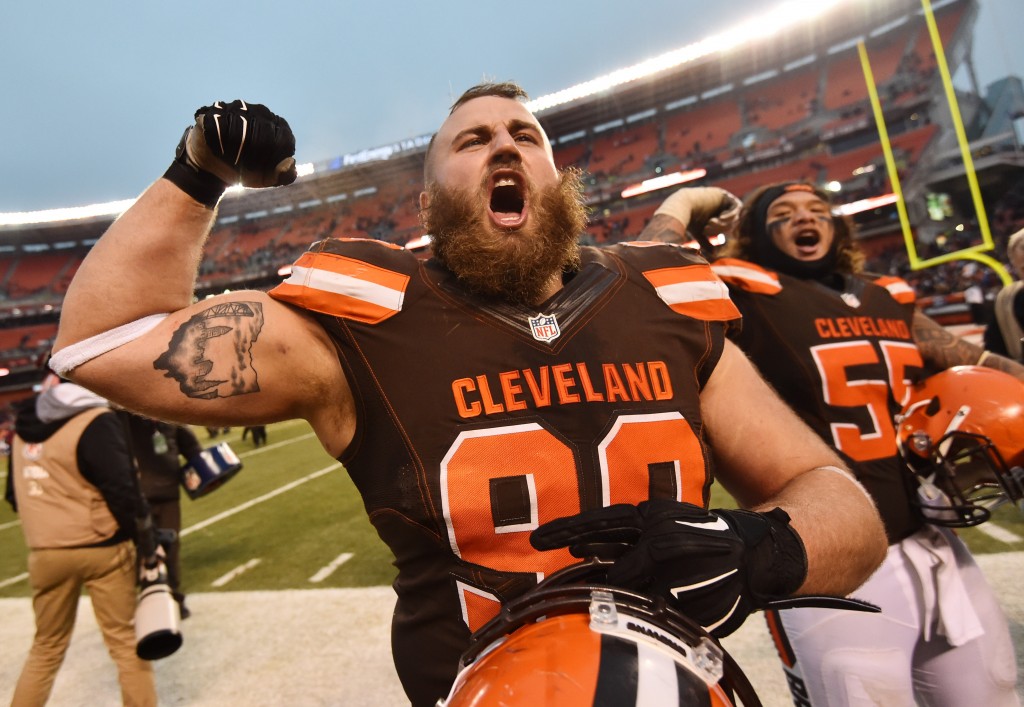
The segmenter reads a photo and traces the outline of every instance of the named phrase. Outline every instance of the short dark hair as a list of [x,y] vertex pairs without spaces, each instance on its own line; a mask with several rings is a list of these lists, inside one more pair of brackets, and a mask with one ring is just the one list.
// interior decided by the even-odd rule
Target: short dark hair
[[492,96],[523,101],[528,100],[528,95],[524,89],[516,83],[511,81],[503,82],[485,82],[467,89],[452,105],[449,112],[449,116],[458,108],[465,103],[476,98]]
[[[461,106],[474,99],[491,96],[522,101],[528,100],[528,94],[519,84],[510,81],[502,82],[487,82],[476,85],[463,92],[450,107],[449,117]],[[427,181],[427,167],[437,135],[436,131],[431,137],[424,156],[424,181]]]

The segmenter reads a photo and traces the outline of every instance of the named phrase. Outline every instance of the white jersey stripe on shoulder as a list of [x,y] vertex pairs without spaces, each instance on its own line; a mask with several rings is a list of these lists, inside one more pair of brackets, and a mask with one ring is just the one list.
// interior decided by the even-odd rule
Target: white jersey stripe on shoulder
[[887,282],[884,286],[892,295],[908,294],[915,294],[915,292],[904,280],[896,280],[898,281]]
[[712,269],[719,277],[726,278],[731,277],[749,281],[755,282],[775,288],[780,288],[778,279],[770,274],[761,270],[734,265],[719,265],[713,264]]
[[725,284],[718,280],[706,280],[704,281],[693,281],[662,285],[655,288],[661,299],[670,305],[701,301],[724,300],[730,299]]
[[343,295],[394,311],[401,311],[404,298],[404,291],[394,289],[362,279],[322,269],[294,266],[290,275],[284,284],[306,287],[322,291]]
[[727,286],[705,264],[685,267],[673,267],[644,271],[644,276],[653,287],[658,297],[677,313],[689,317],[711,321],[731,321],[739,318],[740,314],[731,300]]

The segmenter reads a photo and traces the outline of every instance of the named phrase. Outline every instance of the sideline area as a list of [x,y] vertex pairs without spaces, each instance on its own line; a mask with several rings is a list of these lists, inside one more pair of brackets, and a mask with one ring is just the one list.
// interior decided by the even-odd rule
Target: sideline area
[[[286,704],[298,707],[364,705],[378,707],[406,704],[390,658],[390,622],[394,596],[390,587],[242,592],[194,593],[188,596],[194,616],[182,624],[186,642],[178,653],[155,664],[161,704],[212,707],[237,704],[268,707]],[[83,599],[70,650],[56,681],[51,707],[114,706],[120,704],[115,672],[98,632],[87,598]],[[750,677],[765,707],[788,707],[792,704],[762,619],[756,615],[723,643]],[[1020,576],[1024,576],[1024,552],[981,555],[976,558],[999,595],[1010,620],[1018,655],[1018,693],[1024,695],[1024,593],[1019,591]],[[33,633],[30,599],[0,599],[0,704],[8,703]]]

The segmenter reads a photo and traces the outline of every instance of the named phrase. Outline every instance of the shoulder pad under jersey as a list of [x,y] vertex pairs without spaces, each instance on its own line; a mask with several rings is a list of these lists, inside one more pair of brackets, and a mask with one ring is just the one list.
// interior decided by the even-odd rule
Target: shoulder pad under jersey
[[770,295],[778,294],[782,289],[781,281],[776,273],[751,262],[735,258],[721,258],[713,262],[711,268],[722,280],[732,287],[757,294]]
[[660,242],[635,241],[621,243],[606,248],[638,271],[654,289],[659,298],[678,314],[701,320],[725,322],[740,319],[741,315],[729,296],[727,288],[711,269],[707,261],[691,248]]
[[913,304],[916,300],[916,294],[912,287],[903,279],[895,276],[885,276],[869,277],[870,281],[879,286],[884,287],[896,301],[902,304]]
[[401,311],[411,277],[418,267],[418,260],[412,253],[396,245],[370,239],[346,239],[329,238],[316,243],[293,264],[288,278],[268,293],[271,297],[307,310],[370,324],[379,323]]

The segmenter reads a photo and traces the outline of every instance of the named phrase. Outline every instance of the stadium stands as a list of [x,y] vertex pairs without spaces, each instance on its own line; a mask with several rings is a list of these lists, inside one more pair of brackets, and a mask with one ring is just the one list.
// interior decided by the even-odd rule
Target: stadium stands
[[[851,47],[830,57],[828,63],[823,104],[826,110],[836,110],[844,106],[866,100],[868,96],[868,90],[863,75],[859,56],[855,47]],[[875,83],[880,86],[888,85],[892,80],[906,50],[906,34],[894,32],[889,34],[882,41],[872,42],[866,46]]]
[[52,342],[57,330],[56,323],[23,326],[4,329],[0,329],[0,349],[9,354],[13,352],[33,352],[44,346],[49,346]]
[[7,279],[6,287],[9,299],[14,300],[26,299],[44,292],[57,284],[67,272],[76,263],[76,257],[68,252],[57,254],[48,254],[22,257],[15,262]]
[[665,122],[665,134],[666,150],[684,163],[696,161],[704,155],[713,154],[727,147],[732,137],[742,129],[743,123],[739,105],[730,97],[698,104],[692,109],[682,109],[669,115]]
[[[890,187],[854,39],[867,36],[866,44],[905,193],[918,202],[930,188],[926,171],[916,169],[938,145],[949,151],[951,131],[924,18],[913,0],[894,0],[872,14],[851,11],[849,25],[808,28],[806,44],[775,43],[750,53],[758,60],[709,59],[573,105],[539,113],[554,141],[556,163],[586,169],[586,197],[594,212],[585,239],[602,245],[638,235],[667,191],[624,200],[623,187],[674,170],[704,168],[708,176],[697,184],[715,184],[741,195],[767,181],[798,179],[838,183],[837,201],[845,203],[887,192]],[[417,214],[423,152],[421,148],[372,164],[328,169],[285,190],[247,193],[224,200],[200,268],[200,294],[231,287],[270,287],[279,271],[313,242],[329,236],[369,237],[404,244],[422,235]],[[72,250],[22,251],[0,256],[0,366],[27,366],[49,347],[62,295],[92,241],[110,221],[74,231],[80,245]],[[907,275],[909,271],[893,206],[858,214],[873,269]],[[937,23],[949,56],[961,56],[969,46],[977,0],[952,0],[936,8]],[[988,200],[997,238],[1024,224],[1024,181],[1019,176]],[[909,277],[922,296],[947,295],[980,282],[974,271],[966,278],[956,264]],[[24,230],[23,241],[65,241],[71,228],[57,224],[43,230]],[[966,201],[957,222],[968,224],[968,242],[978,242]],[[955,223],[927,225],[929,239]],[[979,285],[993,290],[999,282],[991,278]],[[947,249],[960,242],[950,237]]]
[[554,155],[556,162],[560,168],[574,167],[585,168],[591,151],[589,144],[581,140],[576,142],[558,146],[554,150]]
[[797,69],[774,81],[757,83],[746,91],[743,101],[746,124],[776,130],[780,130],[800,122],[812,116],[819,103],[819,73],[814,67]]
[[[936,13],[936,24],[943,46],[948,48],[952,45],[955,35],[960,28],[970,5],[966,3],[956,3],[945,7],[944,11]],[[917,29],[915,43],[911,51],[914,56],[919,57],[921,71],[926,74],[931,72],[936,66],[935,54],[933,50],[930,36],[922,22]],[[965,27],[963,31],[969,31],[970,27]]]
[[642,170],[647,160],[654,155],[658,147],[658,126],[650,124],[615,132],[610,135],[602,135],[594,140],[592,147],[592,155],[587,166],[590,172],[596,175],[611,177],[635,174]]

